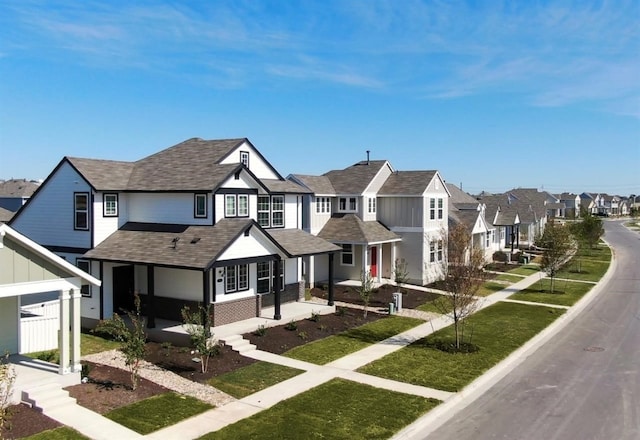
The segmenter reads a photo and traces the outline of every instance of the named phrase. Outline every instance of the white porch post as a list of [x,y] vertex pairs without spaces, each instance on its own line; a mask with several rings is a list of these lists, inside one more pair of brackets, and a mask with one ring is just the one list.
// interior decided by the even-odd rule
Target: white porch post
[[378,267],[377,272],[377,280],[380,284],[382,282],[382,278],[383,258],[383,247],[381,244],[376,246],[377,248],[377,263]]
[[306,266],[306,271],[308,279],[309,284],[309,288],[314,288],[315,286],[315,257],[312,255],[310,255],[307,260],[308,264]]
[[81,346],[80,342],[81,334],[81,290],[77,289],[74,289],[71,294],[71,342],[72,344],[71,361],[72,372],[77,372],[81,371],[80,356],[81,358]]
[[364,273],[368,273],[368,247],[366,244],[362,245],[362,270]]
[[[396,253],[396,242],[392,242],[391,245],[391,257],[392,271],[395,270],[395,263],[397,258]],[[392,277],[393,279],[393,275],[392,273]]]
[[59,318],[59,322],[60,326],[59,331],[59,359],[60,363],[59,368],[59,373],[64,374],[69,373],[69,366],[70,362],[69,351],[69,327],[70,323],[69,308],[70,290],[61,290],[59,296],[59,305],[60,309]]

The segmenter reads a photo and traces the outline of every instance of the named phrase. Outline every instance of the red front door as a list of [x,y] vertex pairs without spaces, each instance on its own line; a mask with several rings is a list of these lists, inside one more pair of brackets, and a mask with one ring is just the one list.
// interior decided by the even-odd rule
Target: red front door
[[370,271],[373,278],[377,277],[377,247],[372,247],[370,251],[371,251]]

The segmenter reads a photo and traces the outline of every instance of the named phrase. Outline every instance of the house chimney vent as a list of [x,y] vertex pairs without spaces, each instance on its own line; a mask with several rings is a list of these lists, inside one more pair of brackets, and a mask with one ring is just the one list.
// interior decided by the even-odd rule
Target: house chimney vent
[[370,150],[366,150],[367,158],[367,165],[371,164],[370,163]]

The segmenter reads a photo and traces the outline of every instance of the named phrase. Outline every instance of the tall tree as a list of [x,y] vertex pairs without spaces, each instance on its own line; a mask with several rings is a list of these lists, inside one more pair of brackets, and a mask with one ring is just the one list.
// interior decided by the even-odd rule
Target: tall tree
[[544,249],[541,262],[541,269],[550,277],[550,292],[554,293],[554,280],[558,272],[567,260],[568,255],[573,243],[570,232],[568,227],[552,221],[546,225],[544,232],[539,242],[539,246]]
[[446,275],[443,282],[444,288],[448,293],[434,302],[438,311],[452,318],[454,323],[455,341],[455,348],[459,351],[464,340],[464,329],[465,319],[476,311],[479,299],[475,296],[486,277],[483,267],[485,262],[483,251],[472,246],[472,236],[465,225],[459,224],[449,229],[448,234],[443,231],[442,235],[446,244],[445,248],[447,251],[443,266]]
[[603,222],[601,218],[589,214],[584,216],[577,226],[578,233],[578,237],[586,243],[593,249],[597,244],[604,233]]

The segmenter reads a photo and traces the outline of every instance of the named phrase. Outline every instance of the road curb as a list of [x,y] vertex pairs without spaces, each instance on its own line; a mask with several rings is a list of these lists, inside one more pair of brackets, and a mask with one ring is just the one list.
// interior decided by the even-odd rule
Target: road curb
[[606,273],[590,291],[565,313],[527,342],[470,384],[440,405],[396,434],[392,439],[396,440],[413,439],[418,432],[422,439],[429,435],[438,428],[444,424],[460,411],[473,402],[524,361],[565,327],[599,295],[604,285],[612,276],[617,263],[613,248],[604,240],[612,252],[611,262]]

